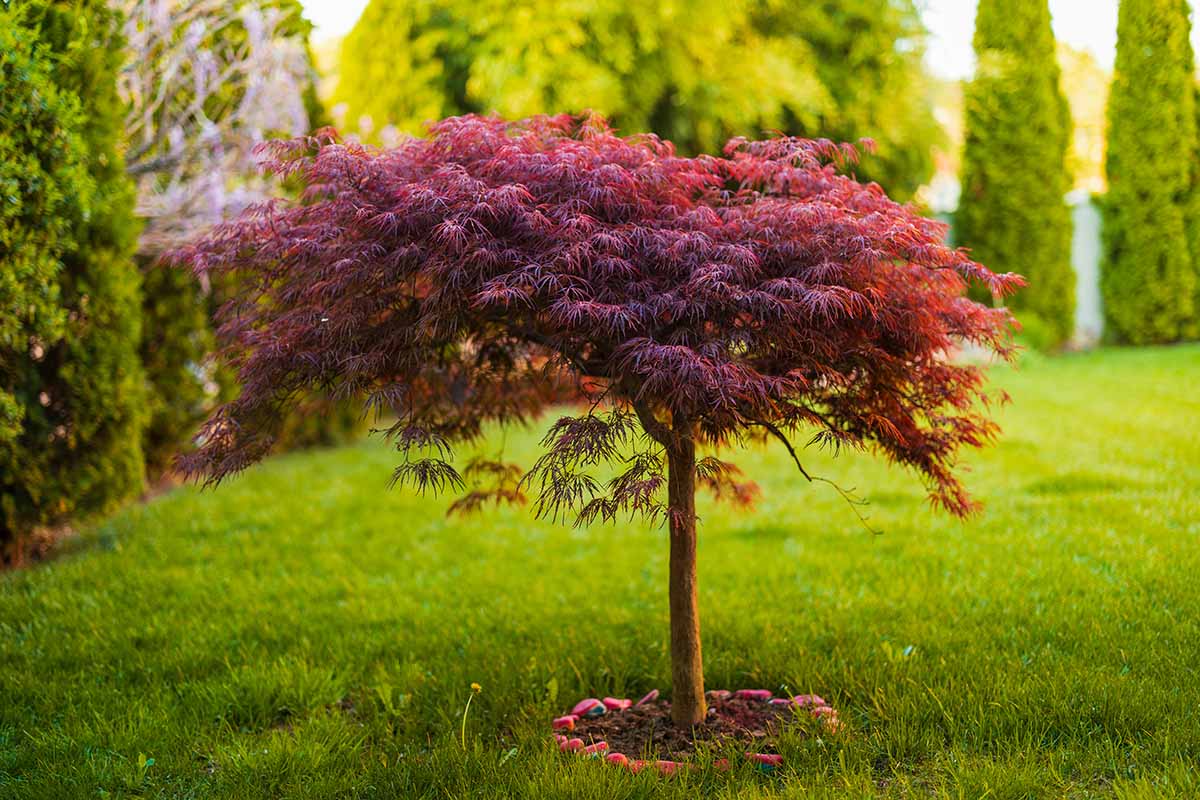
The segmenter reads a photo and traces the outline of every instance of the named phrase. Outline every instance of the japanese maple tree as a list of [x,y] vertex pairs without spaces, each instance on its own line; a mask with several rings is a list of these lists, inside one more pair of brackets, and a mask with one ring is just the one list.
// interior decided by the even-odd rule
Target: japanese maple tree
[[[364,397],[367,407],[392,422],[386,431],[401,455],[393,480],[431,489],[463,491],[455,509],[532,496],[537,515],[589,524],[635,513],[666,519],[670,539],[669,588],[674,721],[687,726],[705,718],[697,597],[695,493],[698,485],[744,503],[756,489],[714,453],[751,439],[778,441],[810,481],[790,440],[801,433],[817,444],[872,449],[922,475],[933,503],[961,516],[975,508],[953,471],[960,446],[981,446],[995,436],[980,367],[948,358],[964,342],[1011,357],[1012,318],[1006,310],[973,303],[963,289],[972,280],[1003,296],[1023,283],[1017,275],[995,275],[943,241],[944,227],[838,171],[858,156],[853,146],[790,138],[729,142],[723,157],[679,158],[670,144],[651,136],[618,137],[598,117],[537,117],[515,122],[471,116],[434,123],[428,136],[385,151],[339,141],[333,133],[269,145],[266,159],[272,171],[304,180],[302,201],[263,203],[174,253],[174,259],[202,272],[238,272],[243,292],[221,310],[219,331],[244,391],[211,417],[182,467],[212,484],[266,455],[285,409],[311,388]],[[490,460],[454,467],[451,446],[478,438],[485,423],[526,421],[567,400],[578,409],[550,425],[541,457],[526,470]],[[593,469],[615,464],[615,478],[600,480]]]

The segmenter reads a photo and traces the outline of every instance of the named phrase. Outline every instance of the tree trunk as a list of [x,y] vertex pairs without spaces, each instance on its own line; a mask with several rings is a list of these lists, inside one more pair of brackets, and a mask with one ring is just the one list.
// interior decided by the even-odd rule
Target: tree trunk
[[669,594],[673,688],[672,699],[672,716],[677,726],[691,726],[703,721],[707,712],[704,694],[697,594],[697,551],[695,501],[695,445],[693,439],[680,437],[668,447],[668,509],[670,532]]

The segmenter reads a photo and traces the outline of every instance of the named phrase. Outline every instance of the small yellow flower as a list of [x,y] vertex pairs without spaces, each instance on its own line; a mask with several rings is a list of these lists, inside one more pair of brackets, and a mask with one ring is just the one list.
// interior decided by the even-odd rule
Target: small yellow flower
[[475,695],[481,692],[482,688],[479,683],[473,682],[469,685],[473,693],[468,696],[464,709],[460,735],[461,748],[465,751],[466,747],[465,742],[467,717],[471,703]]

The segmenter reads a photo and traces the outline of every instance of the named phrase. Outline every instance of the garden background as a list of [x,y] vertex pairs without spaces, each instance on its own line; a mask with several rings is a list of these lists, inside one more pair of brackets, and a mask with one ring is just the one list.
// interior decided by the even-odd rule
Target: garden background
[[[1046,0],[979,0],[966,76],[947,78],[928,55],[930,8],[907,0],[718,3],[371,0],[344,36],[316,36],[297,0],[10,0],[0,7],[0,539],[6,571],[0,581],[0,797],[882,796],[989,797],[1194,797],[1200,790],[1200,597],[1192,577],[1200,560],[1200,110],[1190,5],[1182,0],[1122,0],[1112,61],[1058,40]],[[274,442],[279,455],[213,493],[182,484],[171,466],[209,412],[238,392],[236,374],[214,366],[212,313],[237,290],[164,265],[162,253],[266,196],[300,192],[256,174],[254,144],[327,126],[384,147],[447,115],[496,112],[509,117],[586,109],[604,113],[622,133],[654,131],[687,153],[718,152],[728,138],[774,132],[876,143],[855,174],[951,223],[950,236],[992,270],[1023,273],[1031,285],[1010,301],[1024,328],[1020,362],[991,370],[1013,401],[999,410],[1000,444],[967,457],[967,484],[986,509],[965,524],[937,517],[912,476],[853,453],[812,453],[812,464],[868,499],[866,528],[835,492],[800,482],[780,452],[756,449],[742,460],[764,497],[752,513],[701,503],[701,594],[710,684],[820,693],[841,709],[844,731],[799,730],[780,743],[786,766],[777,772],[699,770],[670,781],[563,758],[547,735],[547,721],[585,695],[637,696],[668,681],[664,531],[636,522],[568,529],[504,506],[467,518],[445,516],[448,502],[386,487],[395,456],[349,400],[309,396]],[[546,423],[490,433],[477,449],[533,461]]]

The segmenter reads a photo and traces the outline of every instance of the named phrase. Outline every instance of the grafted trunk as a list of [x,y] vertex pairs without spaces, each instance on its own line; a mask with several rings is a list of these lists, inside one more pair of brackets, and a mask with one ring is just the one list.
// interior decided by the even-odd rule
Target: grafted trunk
[[695,502],[695,445],[692,439],[679,438],[668,447],[668,494],[670,537],[669,594],[673,688],[672,693],[672,717],[677,726],[690,726],[703,721],[707,711],[704,693],[697,593],[697,552]]

